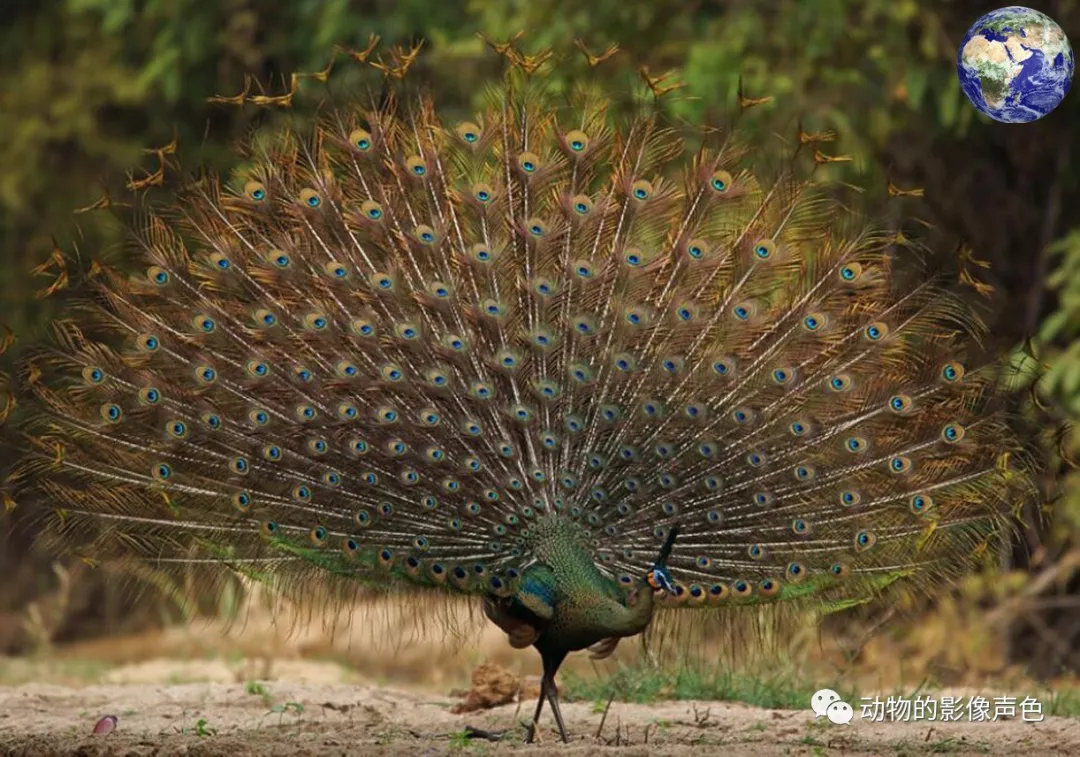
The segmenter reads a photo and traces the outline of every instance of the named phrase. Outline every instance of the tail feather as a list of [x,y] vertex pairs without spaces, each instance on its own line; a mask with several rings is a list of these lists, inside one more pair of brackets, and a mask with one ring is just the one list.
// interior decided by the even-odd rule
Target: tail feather
[[131,277],[108,269],[93,282],[94,299],[54,326],[56,344],[33,357],[32,385],[45,410],[28,429],[37,449],[20,473],[59,540],[85,555],[138,557],[167,568],[216,563],[303,583],[329,572],[379,584],[397,582],[467,593],[505,594],[534,559],[535,524],[545,516],[572,519],[603,572],[628,584],[647,570],[667,540],[669,569],[682,586],[668,602],[679,606],[807,598],[840,606],[898,582],[931,591],[1008,533],[1008,507],[1031,491],[1030,477],[999,407],[994,365],[977,363],[984,327],[968,304],[930,280],[906,286],[895,235],[852,226],[793,148],[779,170],[755,172],[754,152],[731,137],[691,149],[657,109],[645,107],[626,125],[616,123],[606,98],[586,85],[564,101],[538,79],[513,72],[473,120],[444,124],[430,97],[404,91],[375,104],[326,111],[313,131],[269,130],[253,141],[231,180],[204,175],[167,208],[146,207],[132,231],[143,271]]

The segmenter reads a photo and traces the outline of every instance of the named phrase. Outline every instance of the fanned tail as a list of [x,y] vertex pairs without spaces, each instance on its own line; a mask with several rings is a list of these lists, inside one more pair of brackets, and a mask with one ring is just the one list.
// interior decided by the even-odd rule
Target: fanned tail
[[[676,522],[681,530],[666,563],[680,585],[667,603],[685,607],[789,599],[842,608],[898,583],[932,591],[1007,535],[1010,507],[1032,491],[1025,459],[998,407],[994,365],[973,363],[984,326],[962,299],[926,280],[907,287],[892,269],[905,252],[893,234],[855,227],[825,195],[803,153],[772,142],[751,150],[730,135],[693,134],[693,150],[657,107],[644,106],[625,123],[610,112],[608,98],[586,82],[567,98],[553,95],[521,59],[473,120],[444,124],[430,97],[401,85],[376,102],[325,109],[315,130],[273,129],[257,136],[231,180],[203,176],[166,207],[147,204],[132,232],[140,270],[130,276],[108,269],[93,284],[94,297],[54,326],[55,344],[32,358],[31,385],[45,409],[27,430],[35,449],[16,479],[59,543],[94,559],[136,558],[166,568],[217,562],[297,592],[330,574],[376,586],[404,585],[506,597],[551,533],[553,518],[577,524],[558,531],[591,550],[602,573],[629,587],[649,569]],[[782,167],[763,172],[757,149]]]

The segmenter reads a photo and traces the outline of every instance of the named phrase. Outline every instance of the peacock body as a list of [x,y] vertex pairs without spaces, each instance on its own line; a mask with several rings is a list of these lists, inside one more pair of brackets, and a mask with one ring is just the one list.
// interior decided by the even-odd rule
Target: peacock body
[[55,343],[32,357],[27,377],[44,410],[26,429],[35,449],[17,476],[55,543],[94,560],[135,560],[177,570],[204,564],[248,573],[297,592],[335,576],[367,585],[474,595],[517,647],[535,646],[544,658],[544,692],[561,724],[552,678],[567,653],[589,647],[600,657],[648,626],[659,604],[682,611],[788,600],[843,608],[897,585],[929,589],[961,573],[1008,532],[1008,509],[1030,481],[996,401],[996,371],[975,351],[985,328],[963,300],[928,277],[906,279],[893,270],[907,252],[896,233],[855,226],[821,188],[816,167],[825,160],[808,134],[797,147],[747,150],[732,133],[674,127],[650,104],[619,120],[605,95],[586,82],[570,96],[550,94],[530,57],[503,47],[514,66],[473,120],[444,124],[429,97],[401,85],[324,110],[313,130],[271,127],[253,137],[233,178],[199,177],[165,208],[142,202],[130,228],[139,264],[134,275],[96,264],[92,298],[55,323]]

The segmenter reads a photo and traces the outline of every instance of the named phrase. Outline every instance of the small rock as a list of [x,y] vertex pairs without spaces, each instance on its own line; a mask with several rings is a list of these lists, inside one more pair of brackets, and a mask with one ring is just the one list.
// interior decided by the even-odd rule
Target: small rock
[[108,715],[101,718],[95,725],[92,731],[93,735],[104,735],[112,733],[116,728],[118,724],[118,717],[114,715]]

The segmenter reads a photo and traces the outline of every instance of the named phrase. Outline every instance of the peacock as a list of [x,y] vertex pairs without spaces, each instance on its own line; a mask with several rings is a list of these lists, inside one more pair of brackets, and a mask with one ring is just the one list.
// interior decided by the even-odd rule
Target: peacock
[[[233,176],[189,175],[168,202],[153,203],[141,183],[127,221],[134,268],[93,261],[85,296],[52,323],[52,341],[31,354],[23,378],[40,409],[23,428],[31,449],[11,480],[20,505],[34,509],[41,538],[94,564],[119,560],[169,570],[248,575],[298,595],[333,580],[381,589],[468,595],[516,648],[535,647],[544,667],[530,738],[547,702],[566,742],[554,676],[571,651],[609,657],[621,640],[644,632],[657,613],[733,613],[748,605],[843,609],[901,590],[936,591],[1008,540],[1016,504],[1031,495],[1033,474],[1004,410],[998,361],[983,346],[988,328],[968,298],[917,261],[921,250],[894,225],[865,223],[837,198],[825,176],[827,133],[756,145],[734,125],[693,127],[668,115],[663,102],[678,85],[641,69],[645,97],[622,101],[587,75],[563,92],[547,76],[550,53],[526,55],[515,41],[493,45],[510,64],[477,113],[461,120],[442,117],[432,94],[405,77],[417,50],[351,54],[384,82],[366,94],[327,97],[310,123],[269,121],[243,143]],[[218,99],[291,106],[291,93]],[[740,93],[739,112],[765,100]],[[616,49],[597,56],[583,47],[593,68]]]

